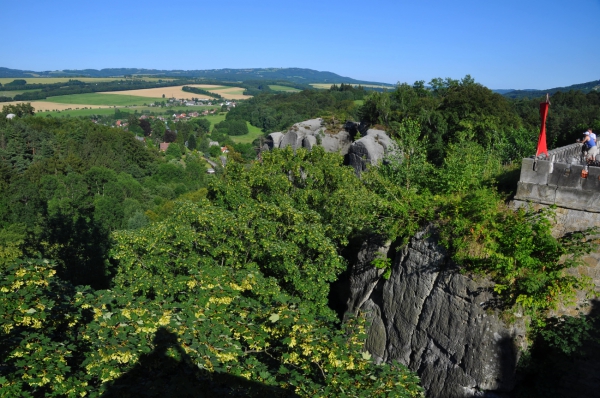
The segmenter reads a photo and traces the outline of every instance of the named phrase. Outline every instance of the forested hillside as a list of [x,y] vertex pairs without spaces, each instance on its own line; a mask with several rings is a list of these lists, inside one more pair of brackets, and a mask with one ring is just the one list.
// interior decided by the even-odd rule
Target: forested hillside
[[[5,107],[0,115],[0,363],[0,391],[7,396],[269,396],[363,396],[422,397],[418,377],[399,363],[376,365],[364,348],[366,319],[361,315],[340,320],[330,287],[348,267],[347,248],[374,234],[400,247],[427,224],[439,230],[441,242],[462,272],[484,275],[494,281],[498,302],[508,316],[518,310],[531,317],[530,340],[551,346],[560,337],[563,355],[575,354],[589,334],[585,318],[565,317],[558,321],[548,321],[548,311],[574,294],[575,289],[590,289],[587,279],[563,272],[580,264],[581,255],[593,249],[585,233],[557,239],[550,232],[550,213],[511,209],[505,204],[515,186],[521,157],[532,155],[537,140],[536,101],[513,102],[483,87],[468,76],[459,81],[434,79],[429,90],[423,82],[399,85],[393,92],[371,92],[345,85],[287,94],[261,94],[234,107],[211,133],[202,118],[170,123],[170,129],[156,119],[142,121],[131,115],[127,131],[84,119],[38,117],[28,105]],[[248,122],[266,132],[280,131],[301,120],[321,116],[330,124],[354,120],[385,129],[401,149],[358,177],[340,155],[315,147],[312,151],[283,149],[252,156],[253,144],[245,159],[230,146],[226,167],[209,176],[203,159],[189,142],[198,140],[200,152],[222,155],[220,146],[207,147],[210,139],[226,144]],[[598,122],[593,93],[573,97],[590,108],[570,105],[569,99],[555,100],[550,111],[589,126]],[[570,139],[571,130],[555,123],[551,142]],[[384,269],[383,278],[389,278],[392,267],[388,258],[378,258],[370,265]],[[155,147],[162,140],[172,143],[164,154]],[[528,375],[540,379],[535,365]]]
[[600,88],[600,80],[577,84],[565,87],[557,87],[544,90],[508,90],[502,94],[509,98],[517,99],[528,98],[533,98],[542,96],[546,94],[546,93],[553,94],[560,92],[566,93],[572,91],[579,91],[585,94],[594,91],[598,91]]
[[34,75],[42,77],[114,77],[126,75],[135,75],[182,78],[199,78],[209,80],[219,80],[233,82],[238,82],[248,80],[268,80],[285,81],[298,84],[321,83],[375,84],[379,85],[383,83],[363,81],[341,76],[331,72],[300,68],[259,68],[195,70],[164,70],[132,68],[110,68],[98,70],[92,69],[77,70],[43,71],[33,72],[4,68],[0,68],[0,77],[30,77]]

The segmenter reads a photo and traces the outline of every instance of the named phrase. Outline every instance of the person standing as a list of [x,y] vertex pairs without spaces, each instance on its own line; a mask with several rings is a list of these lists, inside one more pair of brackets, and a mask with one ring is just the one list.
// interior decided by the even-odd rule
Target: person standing
[[589,132],[590,137],[593,138],[594,141],[597,142],[597,138],[595,132],[594,134],[591,128],[588,128],[587,132]]
[[591,130],[592,129],[588,129],[588,131],[584,132],[585,137],[582,141],[584,145],[584,147],[587,147],[587,155],[586,159],[589,160],[595,160],[595,157],[598,153],[598,147],[596,142],[595,135]]

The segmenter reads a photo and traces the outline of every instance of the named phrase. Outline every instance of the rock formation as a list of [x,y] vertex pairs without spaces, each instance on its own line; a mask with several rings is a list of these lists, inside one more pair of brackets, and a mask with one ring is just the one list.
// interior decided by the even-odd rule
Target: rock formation
[[355,171],[359,174],[366,169],[366,164],[376,165],[379,161],[383,160],[384,156],[388,153],[396,150],[395,144],[383,130],[370,129],[366,131],[366,135],[353,143],[349,150],[349,164],[354,167]]
[[[515,386],[515,373],[519,348],[524,346],[525,326],[521,319],[510,325],[505,325],[494,306],[494,300],[489,281],[460,274],[449,260],[443,248],[438,245],[433,231],[425,230],[413,238],[408,245],[399,251],[375,239],[365,242],[357,256],[350,277],[350,297],[348,301],[348,313],[365,313],[371,322],[366,347],[377,362],[399,361],[418,373],[429,397],[451,398],[456,397],[501,397]],[[386,255],[392,259],[392,274],[388,281],[381,277],[383,271],[373,267],[370,262],[379,255]]]
[[[328,131],[322,119],[318,118],[294,124],[287,132],[275,132],[268,135],[266,140],[264,150],[270,150],[276,148],[284,148],[288,146],[295,150],[299,148],[311,149],[316,145],[320,145],[328,152],[338,153],[347,157],[347,163],[353,166],[358,174],[366,169],[367,164],[375,165],[380,161],[391,151],[395,151],[396,147],[392,139],[383,130],[370,129],[366,130],[365,126],[352,122],[347,122],[342,130],[336,131]],[[366,135],[356,141],[352,140],[360,130]]]

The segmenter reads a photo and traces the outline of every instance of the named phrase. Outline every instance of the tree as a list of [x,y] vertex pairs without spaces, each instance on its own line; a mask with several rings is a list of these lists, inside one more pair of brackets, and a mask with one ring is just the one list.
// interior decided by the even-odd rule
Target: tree
[[170,143],[165,153],[166,156],[168,160],[171,159],[181,159],[182,154],[181,147],[177,144],[173,142],[171,143]]
[[171,143],[175,142],[177,138],[177,133],[168,129],[166,130],[165,131],[164,136],[163,138],[164,142]]
[[221,150],[219,145],[212,145],[211,147],[210,145],[209,151],[208,151],[211,157],[215,158],[221,155]]
[[15,116],[22,117],[28,115],[35,115],[35,111],[34,107],[32,107],[30,103],[19,103],[21,104],[7,105],[3,106],[2,113],[3,119],[7,115],[11,113],[17,115]]
[[142,119],[140,120],[139,121],[139,125],[141,128],[145,137],[150,136],[152,132],[152,128],[150,122],[146,119]]
[[188,143],[187,148],[191,150],[192,150],[196,149],[196,145],[197,145],[196,139],[194,134],[191,134],[188,139]]

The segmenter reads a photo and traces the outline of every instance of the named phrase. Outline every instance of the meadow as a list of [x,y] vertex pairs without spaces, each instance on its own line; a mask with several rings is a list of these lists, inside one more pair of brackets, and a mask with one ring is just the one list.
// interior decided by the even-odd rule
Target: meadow
[[287,86],[277,85],[270,85],[268,86],[271,90],[275,91],[288,92],[298,92],[302,91],[302,90]]
[[[76,94],[60,96],[50,97],[42,102],[47,102],[67,104],[77,104],[113,106],[126,106],[141,105],[158,101],[164,101],[164,99],[160,97],[156,97],[156,98],[131,95],[116,95],[101,93],[86,93],[82,94]],[[127,92],[136,91],[136,90],[127,91]]]
[[[231,140],[236,143],[243,143],[241,144],[251,143],[257,138],[263,135],[263,133],[260,128],[256,127],[252,125],[248,122],[246,122],[248,127],[249,133],[244,135],[238,136],[230,136]],[[212,124],[211,127],[212,129]]]

